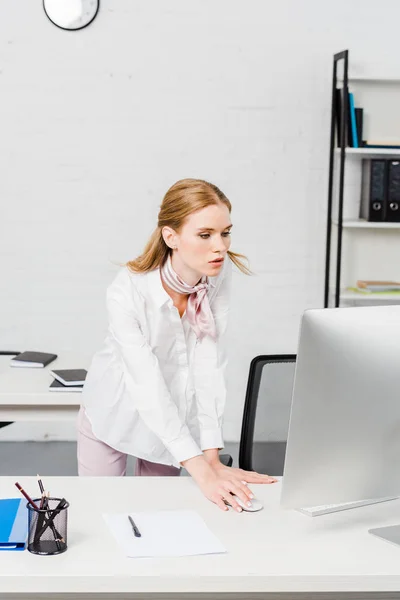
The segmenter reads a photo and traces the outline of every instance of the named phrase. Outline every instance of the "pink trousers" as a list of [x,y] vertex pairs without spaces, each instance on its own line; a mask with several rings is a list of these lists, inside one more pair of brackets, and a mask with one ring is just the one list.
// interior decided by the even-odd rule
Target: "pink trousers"
[[[109,446],[105,443],[97,439],[93,433],[92,428],[83,408],[79,410],[78,421],[77,451],[78,467],[78,474],[81,476],[126,476],[127,454],[121,452]],[[180,476],[180,469],[173,466],[160,464],[137,458],[135,468],[135,476]]]

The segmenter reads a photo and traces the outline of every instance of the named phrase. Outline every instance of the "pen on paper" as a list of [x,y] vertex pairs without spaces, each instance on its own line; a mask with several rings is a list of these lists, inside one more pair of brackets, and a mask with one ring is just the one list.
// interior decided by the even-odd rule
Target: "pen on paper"
[[131,524],[135,537],[141,537],[141,534],[135,523],[130,515],[128,515],[128,518]]

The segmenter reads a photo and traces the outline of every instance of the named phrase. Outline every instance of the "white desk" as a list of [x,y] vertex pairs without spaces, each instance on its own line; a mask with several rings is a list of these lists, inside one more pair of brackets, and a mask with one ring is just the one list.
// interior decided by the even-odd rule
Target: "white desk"
[[82,357],[78,358],[64,354],[44,368],[16,368],[8,366],[13,356],[0,356],[0,421],[68,421],[75,419],[80,405],[81,393],[77,392],[50,392],[48,389],[53,379],[49,372],[54,368],[88,368],[89,360]]
[[[253,487],[266,508],[258,513],[223,512],[204,498],[191,478],[58,478],[44,477],[44,484],[55,496],[63,496],[70,501],[67,551],[59,556],[43,557],[24,552],[1,552],[0,557],[0,599],[8,598],[12,591],[19,598],[53,598],[58,592],[57,598],[150,598],[182,600],[187,598],[240,599],[261,598],[285,600],[292,598],[314,599],[351,598],[363,599],[400,598],[400,548],[375,538],[366,531],[371,527],[400,523],[400,500],[312,518],[295,511],[281,510],[278,505],[281,483]],[[228,550],[227,554],[166,559],[127,559],[112,537],[101,516],[102,512],[184,508],[196,509]],[[17,496],[14,477],[1,477],[0,482],[0,497]],[[19,482],[33,496],[38,485],[35,478],[22,477]]]

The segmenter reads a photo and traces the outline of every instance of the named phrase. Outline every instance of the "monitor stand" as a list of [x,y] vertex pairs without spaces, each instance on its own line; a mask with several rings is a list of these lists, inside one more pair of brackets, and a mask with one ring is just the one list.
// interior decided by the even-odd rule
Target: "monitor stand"
[[393,500],[397,500],[398,496],[394,497],[387,497],[363,500],[359,501],[348,502],[336,504],[322,505],[310,507],[305,507],[297,509],[300,512],[308,516],[313,517],[346,510],[356,508],[373,504],[376,504]]
[[368,532],[384,540],[397,545],[400,545],[400,525],[395,525],[393,526],[389,526],[377,528],[369,529]]

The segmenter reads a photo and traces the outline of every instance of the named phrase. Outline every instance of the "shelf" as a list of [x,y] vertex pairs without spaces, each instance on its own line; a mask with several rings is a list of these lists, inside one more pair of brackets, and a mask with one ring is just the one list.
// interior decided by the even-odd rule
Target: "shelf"
[[[400,78],[396,77],[369,76],[357,75],[348,75],[348,82],[361,83],[369,83],[396,84],[400,84]],[[339,77],[337,81],[343,82],[343,77]]]
[[[400,222],[396,223],[392,222],[375,222],[367,221],[363,219],[344,219],[342,223],[343,228],[368,229],[400,229]],[[338,219],[332,219],[332,223],[337,226],[338,224]]]
[[[385,110],[382,114],[382,123],[376,123],[375,130],[383,132],[362,136],[363,141],[382,143],[382,147],[364,147],[359,137],[360,147],[334,147],[331,151],[329,170],[328,208],[330,213],[327,226],[326,255],[331,259],[325,270],[325,287],[328,291],[329,301],[327,306],[335,304],[334,274],[329,267],[336,268],[336,276],[342,284],[339,295],[339,306],[400,305],[400,293],[364,293],[351,286],[352,279],[360,272],[372,274],[369,278],[390,279],[396,271],[396,261],[400,240],[400,222],[374,222],[359,218],[360,213],[354,203],[361,201],[363,190],[363,166],[373,158],[391,165],[400,165],[400,141],[390,124],[396,116],[400,90],[400,70],[389,64],[382,66],[382,71],[377,64],[351,65],[349,57],[349,50],[334,54],[333,66],[335,75],[332,92],[335,103],[337,90],[343,91],[343,76],[345,72],[350,92],[354,90],[355,98],[361,106],[368,99],[370,103],[369,109],[381,109],[380,98],[389,95]],[[337,133],[337,111],[333,109],[330,123],[332,132]],[[337,197],[340,190],[339,184],[343,184],[341,206]],[[339,214],[344,217],[339,232]],[[340,75],[336,78],[338,61],[342,64],[339,69]],[[343,245],[340,238],[343,229]],[[339,104],[343,111],[343,101]],[[335,145],[339,138],[335,135]]]
[[[377,158],[386,156],[393,157],[400,157],[400,149],[389,149],[385,148],[381,149],[375,148],[358,148],[347,147],[345,150],[345,155],[363,158],[372,158],[377,157]],[[336,154],[340,155],[341,148],[336,148],[335,150]]]

